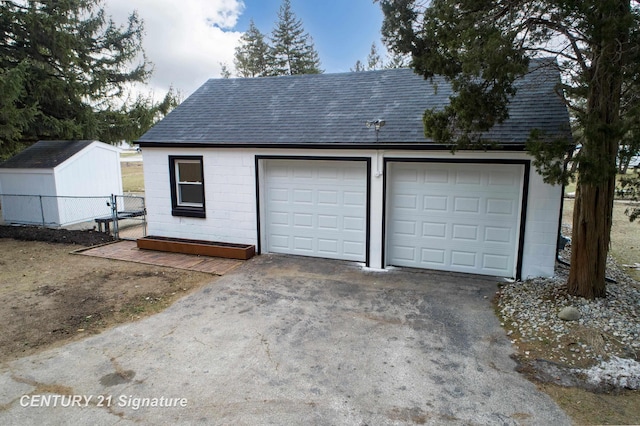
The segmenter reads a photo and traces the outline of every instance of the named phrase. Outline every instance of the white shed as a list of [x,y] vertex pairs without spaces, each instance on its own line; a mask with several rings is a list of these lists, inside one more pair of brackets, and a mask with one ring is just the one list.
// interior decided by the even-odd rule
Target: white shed
[[114,194],[119,195],[123,192],[119,151],[116,147],[98,141],[84,140],[76,141],[39,141],[0,165],[0,198],[3,218],[6,223],[19,224],[36,224],[50,226],[64,226],[89,220],[95,217],[110,214],[110,209],[103,198]]

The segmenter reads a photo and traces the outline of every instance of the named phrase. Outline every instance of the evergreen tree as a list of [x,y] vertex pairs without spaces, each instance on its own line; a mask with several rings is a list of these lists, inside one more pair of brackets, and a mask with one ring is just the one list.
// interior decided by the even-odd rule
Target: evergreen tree
[[394,52],[390,59],[385,63],[379,53],[375,41],[371,46],[370,52],[367,58],[367,64],[366,68],[361,60],[357,60],[353,68],[350,69],[351,72],[357,72],[374,70],[383,68],[386,69],[407,67],[408,62],[407,55],[399,52]]
[[241,77],[260,77],[268,75],[269,65],[269,57],[270,49],[265,40],[264,36],[255,25],[253,19],[251,19],[248,30],[240,37],[240,45],[236,47],[235,51],[234,62],[237,74]]
[[231,71],[226,63],[222,62],[220,62],[221,69],[220,73],[222,78],[226,79],[230,78],[232,74]]
[[98,139],[108,142],[136,139],[160,116],[178,101],[171,90],[164,101],[157,104],[144,97],[126,101],[130,83],[146,82],[151,72],[151,64],[145,59],[142,47],[143,23],[135,12],[130,15],[126,24],[120,27],[105,15],[102,0],[26,1],[3,0],[0,4],[0,85],[3,89],[0,104],[0,156],[8,156],[18,149],[41,139]]
[[351,72],[361,72],[366,70],[363,64],[360,60],[357,60],[353,68],[350,69]]
[[409,62],[408,55],[397,52],[392,52],[391,56],[386,64],[384,64],[384,68],[388,69],[399,68],[403,68],[408,66]]
[[375,70],[379,69],[383,67],[383,63],[382,59],[377,50],[375,41],[371,46],[369,54],[367,58],[367,70]]
[[[529,59],[538,55],[554,55],[564,76],[564,90],[582,131],[582,149],[578,158],[578,178],[574,211],[571,267],[567,285],[571,294],[591,298],[605,296],[605,270],[610,238],[618,146],[635,113],[623,108],[625,98],[636,92],[640,74],[640,15],[636,1],[632,8],[630,0],[571,0],[524,2],[505,1],[481,2],[474,0],[434,0],[425,5],[421,0],[380,0],[384,15],[383,36],[392,51],[411,54],[413,69],[428,78],[437,74],[449,79],[456,93],[444,110],[427,110],[424,116],[425,134],[437,143],[448,144],[455,148],[482,145],[480,134],[508,117],[508,100],[515,93],[514,80],[527,72]],[[535,157],[535,165],[549,183],[564,183],[568,177],[563,168],[562,157],[569,148],[568,140],[542,144],[541,139],[554,137],[533,132],[529,150]]]
[[314,74],[321,73],[319,55],[315,49],[313,41],[310,35],[304,31],[302,21],[295,16],[291,9],[290,0],[284,0],[278,12],[278,21],[271,37],[272,45],[271,56],[270,61],[272,66],[271,73],[277,75]]

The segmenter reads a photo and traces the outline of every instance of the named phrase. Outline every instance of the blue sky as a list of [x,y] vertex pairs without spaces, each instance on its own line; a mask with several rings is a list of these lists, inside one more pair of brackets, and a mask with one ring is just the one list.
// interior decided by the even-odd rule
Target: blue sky
[[[156,98],[162,97],[171,86],[179,92],[184,99],[208,79],[220,77],[221,64],[232,65],[235,48],[252,18],[261,32],[268,36],[276,25],[280,0],[109,0],[104,3],[106,12],[118,23],[124,24],[129,14],[135,10],[144,21],[145,29],[144,47],[147,59],[154,63],[154,73],[146,86],[136,88],[141,92],[151,93]],[[382,18],[379,4],[369,0],[291,0],[292,11],[303,23],[304,29],[312,36],[321,61],[321,66],[327,73],[348,72],[358,59],[364,62],[374,41],[383,52],[380,33]]]
[[[325,72],[340,72],[349,71],[358,59],[364,61],[370,50],[371,45],[374,41],[382,52],[380,29],[382,22],[382,13],[379,4],[369,0],[291,0],[292,10],[298,18],[302,20],[304,28],[313,38]],[[267,35],[276,27],[277,13],[281,4],[281,0],[245,0],[245,9],[238,21],[236,28],[241,31],[245,31],[249,25],[249,21],[252,17],[256,25],[261,32]]]

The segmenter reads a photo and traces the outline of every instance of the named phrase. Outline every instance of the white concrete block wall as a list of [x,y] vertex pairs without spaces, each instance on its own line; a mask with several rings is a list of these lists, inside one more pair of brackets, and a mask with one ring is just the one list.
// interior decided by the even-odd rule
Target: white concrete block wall
[[541,276],[550,276],[554,275],[559,220],[561,203],[562,189],[559,185],[553,186],[545,183],[532,165],[530,172],[529,190],[527,208],[527,219],[523,252],[522,279]]
[[[149,235],[257,245],[257,212],[255,180],[255,156],[283,156],[296,155],[309,157],[324,156],[371,158],[371,181],[370,266],[375,269],[384,267],[381,259],[383,246],[382,229],[383,176],[378,173],[382,170],[382,157],[396,158],[409,157],[465,159],[478,158],[478,153],[461,152],[455,155],[448,152],[418,151],[377,152],[373,150],[365,151],[290,150],[278,149],[265,150],[229,149],[175,149],[143,148]],[[529,194],[526,229],[524,240],[522,277],[553,275],[554,271],[561,188],[547,185],[532,167],[530,171]],[[168,159],[169,155],[203,155],[207,218],[172,217],[171,206]],[[525,153],[490,153],[491,158],[520,160],[529,158]]]
[[[255,177],[254,155],[244,150],[224,150],[156,149],[148,148],[143,150],[145,182],[145,194],[148,217],[148,235],[247,244],[257,244]],[[168,157],[171,155],[203,155],[204,170],[206,218],[173,217],[171,213],[171,201]]]

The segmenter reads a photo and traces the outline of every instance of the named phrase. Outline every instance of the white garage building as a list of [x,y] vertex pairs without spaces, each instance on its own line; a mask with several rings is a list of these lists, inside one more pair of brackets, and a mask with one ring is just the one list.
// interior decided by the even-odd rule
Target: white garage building
[[[437,87],[407,69],[249,79],[211,79],[138,141],[143,150],[149,234],[157,236],[256,245],[258,253],[280,253],[357,261],[373,268],[400,266],[518,278],[553,275],[561,205],[561,187],[547,185],[531,165],[532,158],[523,148],[531,130],[537,129],[552,137],[570,137],[568,112],[554,91],[560,77],[550,60],[533,61],[530,73],[518,83],[518,92],[509,107],[510,118],[483,136],[493,144],[488,150],[451,152],[450,147],[436,145],[424,137],[422,115],[426,109],[445,105],[451,92],[445,81],[436,81]],[[384,120],[384,127],[370,125],[374,120]]]

